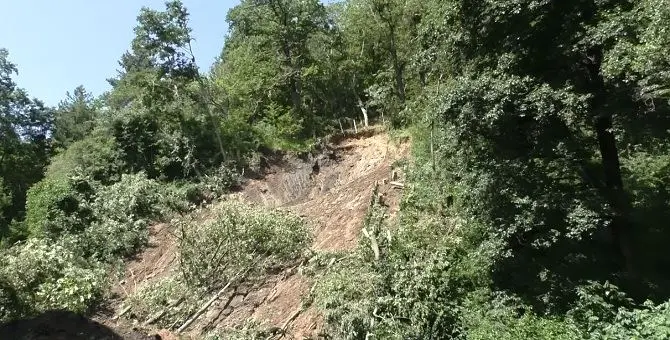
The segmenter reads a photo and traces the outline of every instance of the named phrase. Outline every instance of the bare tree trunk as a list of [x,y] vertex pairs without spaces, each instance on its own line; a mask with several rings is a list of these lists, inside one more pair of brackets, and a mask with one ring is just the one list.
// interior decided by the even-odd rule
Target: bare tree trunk
[[369,126],[368,121],[368,117],[367,110],[359,95],[357,93],[356,98],[357,96],[358,105],[363,115],[364,127],[368,127]]

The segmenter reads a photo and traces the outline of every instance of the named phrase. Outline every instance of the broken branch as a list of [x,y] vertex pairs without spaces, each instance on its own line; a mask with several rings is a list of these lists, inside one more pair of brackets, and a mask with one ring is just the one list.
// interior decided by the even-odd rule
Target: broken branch
[[248,267],[243,273],[239,273],[236,275],[220,290],[202,306],[199,310],[195,312],[193,316],[184,323],[177,331],[177,333],[181,333],[187,328],[214,303],[217,299],[219,299],[223,294],[232,284],[237,278],[246,274],[246,272],[252,267]]

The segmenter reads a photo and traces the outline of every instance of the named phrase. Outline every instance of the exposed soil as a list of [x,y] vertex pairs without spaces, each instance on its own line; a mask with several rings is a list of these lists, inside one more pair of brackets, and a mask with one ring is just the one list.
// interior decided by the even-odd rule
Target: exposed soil
[[[280,163],[270,166],[263,178],[248,180],[240,191],[230,196],[245,201],[270,207],[288,209],[305,218],[313,228],[314,240],[312,248],[316,251],[340,251],[353,249],[356,245],[375,185],[392,215],[397,213],[401,190],[390,187],[390,181],[395,180],[392,167],[395,161],[408,155],[408,143],[394,144],[385,133],[369,131],[360,135],[347,137],[328,146],[319,154],[315,156],[284,158]],[[249,320],[255,320],[270,328],[278,329],[285,328],[284,339],[318,338],[323,325],[322,317],[313,307],[301,305],[313,286],[310,278],[299,273],[296,266],[276,274],[268,276],[258,282],[244,282],[222,296],[180,338],[165,330],[147,330],[143,334],[158,334],[163,339],[200,338],[199,335],[216,328],[224,328],[238,326]],[[114,314],[120,312],[122,300],[136,289],[139,284],[148,280],[155,280],[169,274],[176,264],[176,245],[172,227],[165,223],[151,227],[150,246],[135,259],[128,264],[125,277],[113,290],[115,298],[111,303]],[[129,329],[133,325],[131,321],[106,315],[100,321],[111,328]],[[121,338],[138,339],[125,336]]]

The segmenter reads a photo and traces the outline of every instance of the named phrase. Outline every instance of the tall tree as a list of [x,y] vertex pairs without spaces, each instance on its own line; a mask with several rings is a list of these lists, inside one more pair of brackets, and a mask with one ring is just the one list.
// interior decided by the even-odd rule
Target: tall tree
[[[241,103],[251,115],[272,116],[274,111],[291,110],[288,114],[279,112],[288,125],[302,125],[304,132],[314,133],[316,128],[316,108],[310,102],[314,86],[304,84],[307,76],[316,71],[318,62],[313,56],[310,41],[328,30],[327,12],[324,6],[316,0],[295,1],[277,0],[245,0],[229,12],[227,19],[230,25],[230,35],[226,42],[218,68],[222,71],[228,73],[232,79],[228,80],[222,75],[224,83],[246,82],[240,76],[250,70],[256,69],[258,73],[250,77],[251,84],[242,86],[268,99],[259,102],[256,98],[231,98],[233,104],[249,100],[253,101],[247,104]],[[232,85],[223,85],[229,88],[231,94],[238,92]]]
[[42,178],[44,169],[48,162],[52,149],[49,137],[52,130],[53,112],[38,100],[29,98],[28,94],[22,89],[18,88],[12,79],[12,75],[17,73],[17,67],[8,60],[8,51],[0,48],[0,184],[0,195],[4,203],[0,209],[0,237],[7,234],[9,223],[13,220],[19,220],[24,216],[25,194],[30,186]]
[[[629,125],[615,125],[619,121],[629,121],[634,117],[645,119],[639,115],[644,95],[635,96],[636,88],[660,90],[662,84],[650,85],[649,80],[663,80],[662,74],[643,73],[632,82],[619,75],[639,74],[641,54],[634,51],[652,52],[643,65],[667,65],[666,53],[657,53],[668,47],[663,38],[651,37],[650,32],[656,36],[667,13],[657,1],[608,1],[580,0],[553,2],[529,0],[486,2],[467,0],[449,1],[446,21],[451,32],[447,44],[448,59],[460,67],[460,75],[473,87],[478,83],[492,86],[490,95],[479,99],[471,98],[460,109],[455,107],[448,119],[461,115],[469,108],[480,105],[496,97],[495,91],[531,91],[505,94],[519,97],[496,103],[490,102],[482,121],[498,120],[497,124],[483,125],[481,120],[472,120],[459,126],[471,138],[485,138],[508,150],[525,150],[529,152],[492,155],[502,161],[511,155],[528,160],[539,157],[528,150],[535,142],[547,143],[553,139],[555,150],[573,150],[561,156],[546,148],[540,159],[563,159],[565,169],[580,174],[584,184],[599,194],[603,218],[629,271],[632,267],[630,201],[624,187],[621,166],[621,147],[617,139],[617,129],[622,129],[624,136]],[[527,97],[541,89],[548,90],[558,102],[532,113],[521,113],[530,107],[517,99]],[[513,90],[500,85],[499,81],[536,83]],[[497,133],[489,128],[508,129],[509,138],[497,140]],[[594,167],[592,159],[599,159]],[[549,181],[561,182],[557,177]],[[666,110],[661,105],[656,110]]]
[[92,131],[95,126],[95,120],[98,115],[100,104],[83,86],[79,86],[71,93],[67,92],[65,100],[61,101],[58,108],[55,112],[54,127],[53,137],[57,147],[65,148],[74,142],[83,139]]

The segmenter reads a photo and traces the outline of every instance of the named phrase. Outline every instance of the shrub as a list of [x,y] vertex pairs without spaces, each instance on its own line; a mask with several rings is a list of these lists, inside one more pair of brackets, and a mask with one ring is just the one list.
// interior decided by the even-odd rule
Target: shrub
[[368,265],[359,263],[360,259],[356,258],[339,264],[329,273],[317,281],[314,291],[314,295],[316,306],[323,311],[329,333],[337,338],[346,339],[364,339],[368,331],[372,330],[374,323],[373,313],[376,305],[377,289],[381,284],[382,277]]
[[11,207],[12,202],[12,198],[10,194],[8,189],[4,186],[3,179],[4,178],[0,177],[0,239],[2,239],[9,234],[8,226],[9,222],[7,217],[5,215],[5,209]]
[[469,293],[461,308],[463,327],[467,332],[467,338],[475,340],[494,339],[508,340],[525,339],[546,339],[567,340],[583,338],[580,328],[570,320],[553,317],[542,317],[534,314],[529,306],[525,306],[518,300],[501,293],[492,294],[484,289]]
[[141,320],[147,320],[153,316],[165,310],[164,315],[157,320],[155,324],[160,327],[170,328],[179,323],[183,322],[197,310],[201,305],[201,297],[206,292],[186,286],[182,279],[177,276],[170,276],[158,280],[145,282],[132,294],[128,298],[127,302],[131,309],[133,316]]
[[55,239],[66,233],[80,233],[93,221],[93,212],[88,203],[94,192],[93,184],[87,179],[79,176],[65,177],[54,175],[43,179],[28,190],[26,208],[26,227],[31,236],[43,236]]
[[225,281],[244,269],[251,267],[260,271],[274,267],[282,267],[292,260],[296,259],[309,244],[310,237],[304,222],[298,216],[282,211],[265,209],[246,205],[236,201],[224,201],[214,208],[213,215],[207,221],[199,221],[191,217],[179,224],[179,245],[181,268],[185,279],[191,284],[208,287],[212,287],[221,281]]
[[47,171],[47,177],[67,178],[75,174],[83,174],[92,179],[106,185],[120,180],[120,174],[126,170],[126,165],[123,160],[119,147],[115,139],[104,130],[100,129],[95,131],[90,135],[84,139],[71,144],[66,150],[53,157]]
[[156,181],[148,179],[144,173],[129,175],[122,175],[121,180],[117,183],[99,189],[91,206],[96,219],[86,230],[83,237],[88,254],[93,254],[98,258],[108,260],[133,254],[136,250],[146,242],[148,235],[147,227],[151,221],[160,215],[160,201],[159,194],[160,186]]
[[183,214],[195,210],[199,205],[212,203],[215,199],[220,197],[241,183],[241,176],[236,172],[233,164],[228,165],[223,165],[207,174],[200,177],[198,182],[192,181],[184,181],[167,183],[161,186],[161,205],[164,210],[164,214],[175,213]]
[[0,254],[0,281],[4,287],[0,300],[10,303],[0,305],[0,317],[7,319],[19,316],[24,316],[52,309],[65,309],[77,312],[84,312],[101,296],[106,283],[105,268],[98,263],[87,261],[61,243],[51,243],[44,239],[33,238],[22,244],[18,244]]
[[589,336],[594,339],[649,339],[653,340],[668,339],[670,336],[670,302],[666,302],[655,306],[652,302],[647,302],[643,308],[635,309],[620,309],[615,318],[611,323],[600,324],[600,329],[593,331]]

